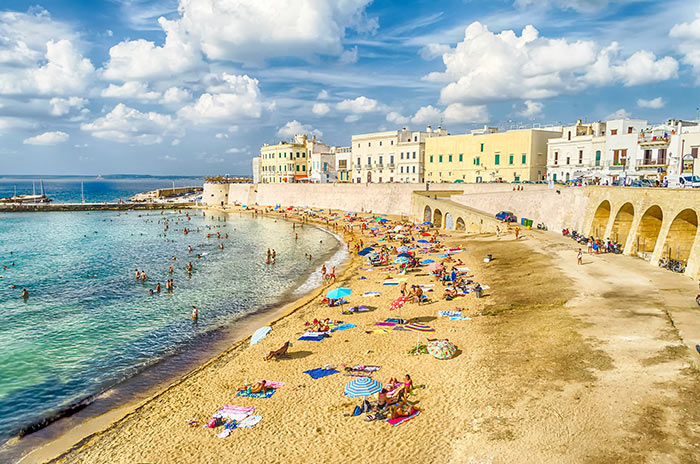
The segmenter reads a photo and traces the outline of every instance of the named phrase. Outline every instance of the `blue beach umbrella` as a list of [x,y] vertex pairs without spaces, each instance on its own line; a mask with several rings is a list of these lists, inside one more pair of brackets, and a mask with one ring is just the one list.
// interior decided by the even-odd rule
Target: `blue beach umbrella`
[[400,253],[400,254],[396,256],[399,257],[412,258],[412,255],[408,253]]
[[426,259],[421,262],[422,265],[427,264],[434,263],[435,261],[431,259]]
[[267,326],[259,328],[255,331],[251,338],[250,345],[251,346],[255,345],[256,344],[260,341],[267,336],[272,329],[271,327]]
[[374,249],[370,247],[367,247],[358,252],[359,257],[360,256],[364,256],[368,254],[373,251],[374,251]]
[[346,297],[350,295],[352,291],[352,289],[341,287],[336,289],[335,289],[328,292],[327,297],[328,298],[334,300],[340,299]]
[[352,397],[363,397],[378,393],[382,388],[382,383],[368,377],[356,377],[345,386],[344,391],[345,395]]
[[401,246],[397,248],[397,250],[399,253],[403,253],[404,252],[409,251],[409,248],[406,246]]
[[398,257],[393,260],[393,264],[404,264],[410,262],[410,259],[406,257]]
[[427,221],[425,222],[424,222],[420,225],[431,225],[434,223]]
[[430,242],[424,239],[420,239],[422,240],[418,240],[417,243],[430,243]]

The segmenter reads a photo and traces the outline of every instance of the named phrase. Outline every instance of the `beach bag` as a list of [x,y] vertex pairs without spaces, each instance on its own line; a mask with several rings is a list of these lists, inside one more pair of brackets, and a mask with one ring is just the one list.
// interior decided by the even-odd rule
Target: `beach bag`
[[217,418],[213,418],[207,423],[206,427],[212,429],[216,427],[217,425]]
[[362,404],[362,412],[366,413],[370,411],[371,411],[372,407],[368,400],[366,399],[365,399]]
[[358,415],[362,414],[362,408],[360,406],[356,406],[353,412],[353,416],[360,416]]

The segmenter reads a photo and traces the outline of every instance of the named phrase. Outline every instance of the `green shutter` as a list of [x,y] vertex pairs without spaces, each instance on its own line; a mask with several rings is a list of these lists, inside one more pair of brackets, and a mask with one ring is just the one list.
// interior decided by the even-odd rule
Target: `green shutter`
[[498,165],[500,164],[500,154],[495,154],[495,163],[493,164]]

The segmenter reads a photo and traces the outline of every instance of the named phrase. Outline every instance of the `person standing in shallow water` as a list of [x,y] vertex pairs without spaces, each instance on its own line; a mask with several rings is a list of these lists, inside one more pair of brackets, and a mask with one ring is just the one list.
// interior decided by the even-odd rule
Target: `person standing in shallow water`
[[193,305],[192,308],[191,316],[193,321],[196,322],[198,321],[198,311],[197,307]]

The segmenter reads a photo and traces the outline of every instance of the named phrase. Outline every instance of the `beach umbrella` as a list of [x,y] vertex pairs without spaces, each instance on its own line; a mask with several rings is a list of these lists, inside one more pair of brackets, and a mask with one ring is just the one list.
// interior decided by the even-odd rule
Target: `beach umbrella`
[[404,295],[403,296],[396,298],[391,304],[389,309],[392,311],[398,309],[400,309],[406,302],[409,298],[408,296]]
[[394,227],[393,231],[396,232],[400,231],[403,227],[402,225],[398,225]]
[[406,325],[405,328],[411,330],[418,332],[434,332],[435,330],[436,329],[432,328],[426,324],[418,322],[413,322]]
[[419,240],[418,239],[417,243],[430,243],[427,240],[423,239]]
[[352,289],[341,287],[336,289],[335,289],[328,292],[327,297],[328,298],[333,300],[340,299],[346,297],[350,295],[352,291]]
[[428,221],[424,222],[420,225],[432,225],[432,222]]
[[424,260],[420,263],[423,265],[434,263],[435,261],[431,259],[427,259],[425,260]]
[[370,247],[367,247],[358,252],[359,257],[360,256],[364,256],[368,254],[373,251],[374,251],[374,249]]
[[409,250],[410,249],[406,246],[401,246],[397,248],[397,250],[399,253],[403,253]]
[[410,262],[410,258],[404,257],[406,256],[400,256],[402,257],[398,257],[393,260],[393,264],[405,264]]
[[427,269],[432,272],[436,272],[444,269],[444,267],[443,265],[439,263],[433,262],[428,265]]
[[397,238],[404,238],[407,237],[403,234],[398,234],[394,237]]
[[432,234],[425,232],[423,232],[419,235],[424,236],[429,236]]
[[379,392],[382,388],[382,384],[376,380],[366,377],[357,377],[352,380],[345,386],[344,391],[345,395],[352,397],[365,397]]
[[256,344],[268,335],[272,328],[268,326],[266,326],[258,329],[257,329],[251,337],[250,346],[252,346]]
[[401,253],[396,256],[399,257],[404,257],[409,258],[409,259],[413,257],[410,253],[404,252]]
[[429,354],[438,359],[449,359],[453,358],[457,351],[457,347],[453,343],[446,339],[442,340],[437,340],[429,341],[427,345],[427,349]]

